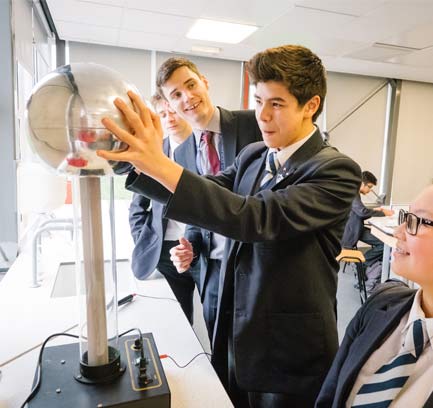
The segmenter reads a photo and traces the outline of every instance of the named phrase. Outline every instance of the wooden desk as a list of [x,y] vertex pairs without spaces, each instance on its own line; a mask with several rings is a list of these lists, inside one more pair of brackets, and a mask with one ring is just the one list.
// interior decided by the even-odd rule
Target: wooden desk
[[[35,371],[39,347],[8,364],[3,365],[6,361],[40,343],[51,334],[64,331],[76,323],[78,310],[74,296],[52,298],[51,294],[60,260],[65,261],[63,249],[53,248],[48,261],[41,269],[44,280],[39,288],[29,288],[31,265],[30,253],[22,252],[0,284],[0,363],[2,374],[0,381],[0,408],[15,408],[20,406],[30,391]],[[131,303],[120,308],[118,317],[119,333],[133,327],[138,327],[144,332],[152,332],[160,354],[169,354],[180,364],[184,364],[197,354],[204,351],[180,307],[176,301],[138,297]],[[170,387],[172,399],[171,404],[172,408],[229,408],[233,407],[214,370],[206,356],[202,355],[184,369],[177,368],[168,358],[161,361]],[[139,282],[134,280],[130,273],[131,287],[120,293],[119,298],[133,292],[158,297],[175,298],[164,278]],[[49,345],[56,345],[68,342],[68,338],[60,338],[49,343]]]

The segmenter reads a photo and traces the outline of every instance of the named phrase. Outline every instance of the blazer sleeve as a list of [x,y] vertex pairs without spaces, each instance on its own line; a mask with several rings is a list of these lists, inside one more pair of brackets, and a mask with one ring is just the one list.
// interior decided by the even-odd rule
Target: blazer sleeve
[[135,244],[137,244],[137,240],[139,239],[143,226],[150,215],[150,199],[142,195],[134,194],[129,208],[129,223],[132,236]]
[[290,184],[277,190],[263,190],[254,195],[240,195],[232,192],[234,179],[242,160],[242,154],[236,158],[234,165],[217,176],[202,178],[184,169],[176,190],[168,202],[165,215],[169,218],[204,228],[241,242],[253,242],[289,239],[305,233],[321,229],[340,221],[345,220],[353,199],[359,188],[360,170],[357,164],[344,155],[338,155],[326,160],[319,160],[314,164],[308,163],[306,169],[299,168],[295,184]]
[[381,211],[380,211],[369,209],[364,205],[359,197],[358,197],[353,201],[352,206],[352,211],[360,218],[364,220],[373,217],[380,217],[386,215]]
[[125,188],[130,191],[137,194],[146,196],[148,198],[162,203],[163,204],[168,200],[171,195],[170,191],[168,190],[162,185],[156,181],[149,177],[143,174],[138,174],[134,171],[131,171],[128,175],[125,182]]

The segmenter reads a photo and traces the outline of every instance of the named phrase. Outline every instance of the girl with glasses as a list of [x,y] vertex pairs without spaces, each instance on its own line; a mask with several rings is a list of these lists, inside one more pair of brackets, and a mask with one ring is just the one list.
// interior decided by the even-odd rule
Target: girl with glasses
[[389,281],[379,286],[357,313],[350,323],[336,357],[323,385],[316,403],[316,408],[363,407],[418,407],[433,408],[433,400],[433,318],[433,186],[428,186],[411,205],[409,212],[399,211],[399,225],[394,234],[397,239],[397,244],[393,254],[392,270],[399,276],[417,283],[419,289],[409,289],[402,281]]

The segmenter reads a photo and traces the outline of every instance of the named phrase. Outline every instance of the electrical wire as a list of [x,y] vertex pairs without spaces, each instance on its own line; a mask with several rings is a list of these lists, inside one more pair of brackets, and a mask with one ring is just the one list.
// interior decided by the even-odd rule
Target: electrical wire
[[[18,359],[37,348],[41,346],[43,343],[41,342],[27,349],[20,353],[5,361],[0,363],[0,368]],[[120,309],[120,307],[133,301],[136,295],[135,293],[126,296],[118,301],[118,306]],[[78,323],[70,327],[63,331],[66,333],[77,327],[78,327]],[[87,340],[87,336],[86,338],[82,333],[81,335],[82,339]]]
[[67,333],[57,333],[50,335],[43,343],[38,357],[37,372],[37,378],[35,386],[32,389],[30,393],[25,400],[21,406],[21,408],[24,408],[27,403],[35,396],[38,391],[40,387],[42,375],[42,355],[45,347],[48,342],[49,341],[55,337],[64,336],[75,338],[78,338],[79,336]]
[[211,357],[212,355],[208,353],[204,352],[201,352],[194,356],[189,362],[184,365],[181,365],[176,362],[174,358],[167,354],[163,354],[159,356],[161,360],[162,359],[169,358],[176,366],[182,369],[186,367],[190,364],[198,357],[202,355],[207,355],[205,356]]
[[135,295],[140,297],[153,299],[164,300],[168,300],[173,301],[177,303],[179,303],[180,302],[176,299],[167,297],[158,297],[152,296],[136,293]]
[[[64,336],[70,337],[78,339],[80,336],[63,332],[65,333],[56,333],[51,335],[45,339],[41,346],[38,358],[37,369],[36,373],[37,377],[36,382],[30,393],[26,398],[20,408],[24,408],[27,403],[36,395],[40,387],[42,375],[42,357],[46,344],[55,337]],[[129,295],[119,301],[118,306],[132,301],[135,296],[146,298],[162,300],[169,300],[178,303],[177,299],[165,297],[156,297],[137,293],[135,294]],[[172,357],[166,354],[160,356],[161,359],[168,358],[172,360],[174,364],[180,368],[184,368],[193,362],[198,356],[203,355],[212,356],[208,353],[203,352],[196,355],[187,363],[183,366],[178,364]],[[133,331],[137,331],[139,334],[139,338],[142,343],[143,337],[141,330],[138,328],[133,328],[119,334],[119,338]],[[19,357],[38,347],[38,344],[30,349],[10,360],[1,365],[5,365]],[[140,348],[141,357],[144,358],[144,351],[142,345]],[[77,324],[66,330],[69,330],[78,326]]]

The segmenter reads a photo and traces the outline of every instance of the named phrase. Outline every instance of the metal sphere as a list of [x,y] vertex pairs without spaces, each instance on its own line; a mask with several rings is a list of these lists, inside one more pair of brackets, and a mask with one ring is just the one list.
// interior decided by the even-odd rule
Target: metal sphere
[[112,151],[124,150],[127,146],[101,125],[101,118],[110,116],[120,127],[125,128],[120,113],[113,104],[114,98],[119,97],[131,106],[127,91],[132,90],[138,93],[135,87],[122,79],[119,73],[105,66],[89,63],[76,63],[60,67],[43,78],[34,88],[28,102],[26,115],[28,125],[30,142],[34,150],[42,161],[61,174],[69,174],[83,176],[98,176],[112,174],[118,163],[104,160],[96,155],[96,150],[100,149]]

